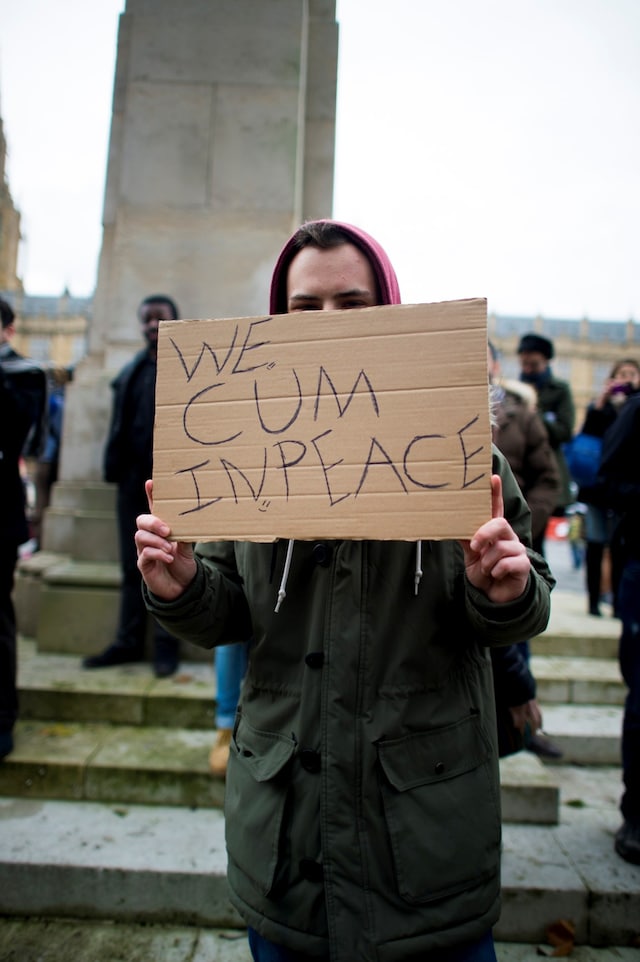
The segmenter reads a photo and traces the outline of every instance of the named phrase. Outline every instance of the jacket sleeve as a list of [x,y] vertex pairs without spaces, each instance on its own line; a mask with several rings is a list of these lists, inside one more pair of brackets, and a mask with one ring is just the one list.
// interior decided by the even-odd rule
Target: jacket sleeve
[[467,617],[471,626],[485,644],[490,646],[510,644],[526,640],[544,631],[547,627],[550,611],[550,593],[556,582],[545,559],[531,549],[530,511],[518,485],[505,458],[494,445],[493,454],[493,471],[501,476],[503,489],[504,515],[522,543],[526,546],[531,567],[527,587],[519,598],[504,604],[495,604],[465,578],[466,608]]
[[103,459],[103,477],[105,481],[112,483],[120,482],[127,474],[126,453],[123,449],[122,431],[123,419],[125,412],[125,400],[131,380],[146,352],[144,350],[137,353],[132,360],[125,365],[111,383],[112,393],[112,407],[109,426]]
[[535,538],[544,532],[547,522],[557,503],[560,490],[560,478],[557,462],[548,440],[547,433],[541,419],[533,412],[528,419],[525,442],[526,448],[526,458],[524,468],[526,500],[531,511],[531,522],[532,534]]
[[592,435],[601,438],[617,418],[617,412],[610,403],[606,403],[602,408],[597,408],[593,403],[588,407],[583,424],[581,429],[581,433]]
[[165,602],[151,594],[143,581],[143,594],[147,608],[161,625],[178,638],[203,648],[211,648],[217,645],[250,640],[252,632],[250,613],[235,560],[234,542],[211,542],[196,545],[196,556],[197,570],[194,580],[181,597],[175,601]]
[[119,379],[115,379],[111,384],[112,392],[112,406],[108,434],[104,451],[103,468],[103,477],[106,482],[117,483],[120,479],[122,474],[121,463],[121,450],[119,426],[122,401],[121,395],[122,391]]
[[640,438],[640,395],[625,402],[616,420],[604,436],[599,476],[606,490],[607,502],[616,506],[618,512],[637,512],[640,501],[640,471],[638,467],[638,442]]
[[39,452],[38,447],[47,399],[46,377],[43,371],[35,365],[31,368],[13,372],[8,371],[0,362],[0,393],[2,417],[6,427],[2,434],[11,440],[4,444],[12,457],[17,458],[23,453],[27,456],[36,456]]
[[568,442],[573,435],[575,424],[575,406],[569,385],[564,382],[557,382],[557,402],[553,411],[544,412],[543,417],[551,446],[555,449],[559,448],[561,444]]
[[495,647],[490,650],[496,699],[510,707],[523,705],[535,698],[536,692],[536,684],[535,679],[519,649],[515,644],[501,647]]

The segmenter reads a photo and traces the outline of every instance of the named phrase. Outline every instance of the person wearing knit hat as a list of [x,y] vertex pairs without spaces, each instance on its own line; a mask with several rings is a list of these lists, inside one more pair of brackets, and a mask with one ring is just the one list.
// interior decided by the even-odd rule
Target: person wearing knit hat
[[[554,358],[555,354],[553,342],[544,336],[531,332],[522,336],[518,348],[518,356],[521,369],[520,380],[533,386],[537,393],[537,408],[546,428],[549,441],[555,456],[560,477],[560,485],[557,503],[553,512],[554,516],[564,516],[567,506],[575,500],[571,487],[571,480],[563,451],[561,446],[572,439],[575,423],[575,406],[569,383],[554,376],[549,362]],[[544,550],[544,532],[533,539],[534,549],[542,554]]]
[[547,360],[551,360],[554,356],[554,350],[553,343],[545,337],[532,333],[522,336],[518,349],[518,354],[535,352],[542,354]]
[[[538,634],[548,623],[552,578],[545,560],[530,550],[530,512],[506,460],[494,446],[490,517],[469,541],[442,540],[422,542],[336,539],[330,528],[322,541],[277,540],[272,544],[233,540],[193,544],[171,540],[171,527],[153,513],[153,482],[146,482],[151,513],[139,516],[136,543],[145,601],[153,615],[185,641],[205,647],[250,640],[248,666],[233,727],[225,789],[225,825],[230,899],[248,925],[249,944],[255,961],[433,959],[443,962],[497,962],[491,929],[500,914],[500,790],[495,712],[489,648]],[[347,331],[354,309],[401,303],[397,281],[387,254],[366,232],[350,225],[324,221],[303,225],[284,246],[272,278],[270,314],[296,313],[300,329],[311,322],[306,312],[340,311]],[[393,353],[392,331],[385,349]]]

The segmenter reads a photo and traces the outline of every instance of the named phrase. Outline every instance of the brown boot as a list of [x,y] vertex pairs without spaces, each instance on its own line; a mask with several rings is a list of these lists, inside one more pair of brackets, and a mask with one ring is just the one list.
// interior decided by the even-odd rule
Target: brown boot
[[228,760],[229,756],[232,731],[231,729],[224,728],[218,730],[216,740],[209,754],[209,767],[212,774],[218,777],[224,778],[226,774]]

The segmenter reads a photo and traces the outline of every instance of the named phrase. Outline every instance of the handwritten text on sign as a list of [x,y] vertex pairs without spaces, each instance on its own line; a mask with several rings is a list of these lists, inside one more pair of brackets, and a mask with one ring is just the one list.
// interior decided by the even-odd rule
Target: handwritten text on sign
[[317,312],[238,319],[164,322],[160,325],[154,454],[154,511],[171,525],[172,536],[180,540],[307,538],[435,539],[470,536],[490,515],[491,460],[486,357],[486,301],[466,300],[435,304],[390,306],[344,312]]

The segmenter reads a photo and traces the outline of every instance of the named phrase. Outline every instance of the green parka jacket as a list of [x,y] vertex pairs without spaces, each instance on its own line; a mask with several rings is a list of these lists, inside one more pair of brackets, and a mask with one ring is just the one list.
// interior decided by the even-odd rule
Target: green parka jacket
[[[527,639],[546,628],[553,580],[543,559],[531,552],[532,570],[527,590],[518,601],[496,607],[465,579],[462,548],[454,541],[424,543],[422,557],[423,577],[416,594],[414,583],[416,544],[403,542],[296,542],[282,606],[274,611],[285,559],[286,544],[208,543],[197,546],[198,568],[194,582],[177,602],[165,603],[145,593],[149,609],[172,633],[204,647],[252,638],[249,665],[237,714],[227,775],[225,810],[231,899],[246,921],[268,939],[297,951],[347,962],[404,960],[485,935],[499,915],[501,814],[491,666],[486,647]],[[507,464],[494,448],[494,468],[502,475],[506,516],[524,542],[529,540],[529,512]]]

